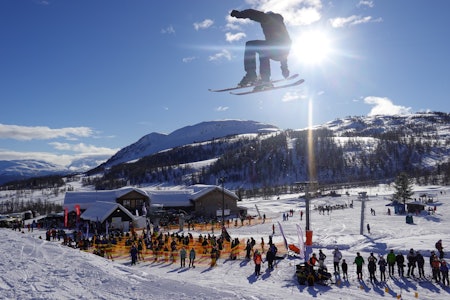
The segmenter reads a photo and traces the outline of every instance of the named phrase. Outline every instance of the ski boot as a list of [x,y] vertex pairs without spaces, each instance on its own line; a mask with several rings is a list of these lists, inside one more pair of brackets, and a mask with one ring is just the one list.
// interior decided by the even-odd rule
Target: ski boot
[[256,73],[250,73],[252,72],[248,73],[247,73],[238,84],[237,86],[239,87],[243,87],[252,86],[257,82],[257,77]]

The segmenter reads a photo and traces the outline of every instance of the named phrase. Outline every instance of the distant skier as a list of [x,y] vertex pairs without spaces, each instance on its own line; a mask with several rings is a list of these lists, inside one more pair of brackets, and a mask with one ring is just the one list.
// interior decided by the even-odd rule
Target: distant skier
[[246,74],[237,86],[249,86],[254,84],[258,81],[256,70],[256,54],[258,52],[260,64],[259,68],[261,80],[261,84],[254,88],[257,90],[272,87],[270,80],[271,73],[270,66],[270,60],[280,61],[282,74],[285,78],[289,77],[289,71],[287,63],[287,58],[289,54],[291,45],[291,39],[284,23],[283,17],[279,14],[271,12],[267,13],[252,9],[241,10],[243,11],[234,10],[230,13],[231,17],[249,19],[260,23],[266,40],[253,40],[246,43],[244,58],[244,67]]

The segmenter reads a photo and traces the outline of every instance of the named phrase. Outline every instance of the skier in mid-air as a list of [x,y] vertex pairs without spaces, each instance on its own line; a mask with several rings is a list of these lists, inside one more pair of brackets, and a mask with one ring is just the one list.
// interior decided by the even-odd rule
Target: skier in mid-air
[[[262,89],[274,87],[270,80],[271,73],[270,66],[270,59],[281,62],[281,70],[284,78],[289,77],[289,71],[287,63],[287,58],[289,54],[291,45],[291,39],[284,23],[283,17],[279,14],[271,12],[267,13],[252,9],[248,9],[240,11],[234,9],[230,15],[236,18],[240,18],[249,19],[260,23],[266,40],[252,40],[246,42],[244,57],[244,67],[246,74],[238,85],[240,87],[256,85],[255,89]],[[256,54],[258,52],[260,64],[259,68],[260,74],[260,82],[258,82],[258,77],[256,71]]]

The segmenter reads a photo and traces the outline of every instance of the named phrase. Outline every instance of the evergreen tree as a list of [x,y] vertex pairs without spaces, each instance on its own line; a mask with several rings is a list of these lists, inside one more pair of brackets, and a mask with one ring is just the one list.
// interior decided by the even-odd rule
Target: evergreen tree
[[407,200],[410,199],[413,194],[412,187],[413,183],[406,173],[400,173],[397,177],[394,182],[394,186],[395,192],[393,198],[398,201],[403,201],[404,206],[405,205]]

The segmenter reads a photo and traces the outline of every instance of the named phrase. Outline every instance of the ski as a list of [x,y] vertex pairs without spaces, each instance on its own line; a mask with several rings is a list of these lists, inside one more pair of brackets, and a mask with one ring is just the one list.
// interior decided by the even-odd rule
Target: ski
[[[260,83],[256,83],[256,84],[244,86],[238,86],[229,88],[221,89],[209,89],[209,91],[214,92],[221,92],[230,91],[247,88],[255,87],[261,85]],[[291,76],[286,78],[274,80],[271,80],[271,83],[277,83],[285,81],[288,81],[296,78],[300,75],[299,74],[295,74]]]
[[258,90],[252,90],[243,92],[233,93],[235,92],[230,92],[231,94],[236,95],[245,95],[252,94],[256,93],[270,91],[285,88],[297,86],[303,83],[304,81],[304,79],[300,79],[300,80],[288,84],[277,86],[267,88]]

